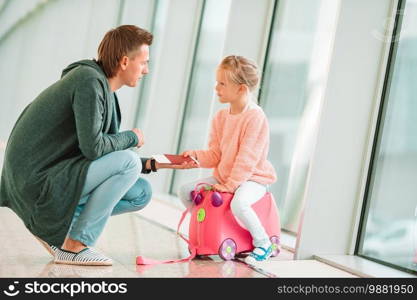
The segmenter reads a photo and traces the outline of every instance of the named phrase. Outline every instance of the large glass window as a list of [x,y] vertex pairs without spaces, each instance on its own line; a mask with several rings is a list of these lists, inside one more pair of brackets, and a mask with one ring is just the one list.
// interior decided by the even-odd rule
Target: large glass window
[[358,251],[359,255],[412,272],[417,273],[417,188],[416,182],[417,174],[417,74],[417,0],[407,1],[404,8],[398,11],[398,30],[394,38],[395,43],[392,54],[383,102],[380,123],[377,134],[366,198],[366,208],[362,225],[362,231]]
[[61,74],[61,70],[70,63],[85,58],[94,57],[100,39],[109,27],[114,25],[113,22],[120,6],[120,1],[86,1],[80,0],[74,1],[32,0],[30,1],[0,1],[0,79],[2,90],[2,97],[0,113],[0,168],[2,167],[5,145],[12,129],[18,117],[26,106],[30,102],[44,89],[57,80]]
[[[215,75],[216,69],[222,57],[227,23],[231,2],[230,0],[226,1],[208,0],[205,3],[197,47],[197,51],[194,59],[191,79],[188,93],[186,106],[178,151],[181,152],[185,150],[198,149],[204,149],[206,145],[207,136],[210,129],[210,121],[216,100],[214,88],[215,84]],[[171,189],[171,193],[177,193],[179,187],[183,184],[212,174],[212,170],[206,169],[193,169],[187,170],[175,171]]]
[[[154,76],[147,76],[143,77],[139,92],[139,103],[137,106],[136,120],[135,118],[134,124],[137,124],[138,128],[145,128],[146,114],[149,114],[148,107],[150,99],[150,89],[152,84],[152,80],[156,80]],[[166,25],[166,23],[169,6],[168,0],[157,0],[154,5],[154,17],[152,18],[152,22],[150,30],[155,37],[163,36],[164,29]],[[152,58],[160,56],[159,51],[161,51],[160,42],[159,38],[155,38],[151,47],[150,48],[150,55],[149,68],[151,75],[154,68],[154,62]]]
[[325,86],[332,42],[334,35],[337,12],[339,5],[339,1],[315,0],[280,0],[277,4],[265,65],[264,78],[260,93],[260,103],[269,118],[271,137],[269,157],[277,172],[278,180],[271,187],[281,214],[282,228],[293,233],[297,231],[303,203],[302,203],[310,160],[311,151],[314,141],[321,104],[322,94]]

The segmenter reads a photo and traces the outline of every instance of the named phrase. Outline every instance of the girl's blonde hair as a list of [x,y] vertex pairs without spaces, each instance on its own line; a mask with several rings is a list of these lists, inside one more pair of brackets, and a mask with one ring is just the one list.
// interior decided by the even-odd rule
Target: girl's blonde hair
[[224,58],[220,63],[219,67],[225,71],[227,78],[236,84],[242,84],[246,85],[251,93],[255,92],[258,87],[260,81],[260,77],[257,64],[253,61],[242,56],[231,55]]

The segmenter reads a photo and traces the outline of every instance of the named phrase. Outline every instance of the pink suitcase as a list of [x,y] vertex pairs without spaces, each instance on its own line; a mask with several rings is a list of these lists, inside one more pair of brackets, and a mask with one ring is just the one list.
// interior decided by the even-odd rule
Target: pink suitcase
[[[147,258],[141,256],[137,256],[136,261],[136,265],[151,265],[165,263],[173,263],[190,261],[197,255],[218,255],[225,260],[233,260],[236,254],[253,250],[252,239],[251,235],[245,228],[233,215],[230,208],[230,203],[233,197],[232,193],[220,193],[212,190],[212,185],[204,183],[199,183],[191,193],[194,204],[191,209],[184,211],[178,225],[177,234],[189,244],[190,256],[186,258],[160,261]],[[280,222],[277,208],[272,194],[268,192],[258,201],[252,205],[267,233],[273,245],[273,251],[272,256],[277,256],[280,251]],[[191,212],[191,216],[189,228],[189,235],[188,239],[178,232],[185,217],[188,212]],[[202,185],[206,186],[199,189]]]
[[[230,260],[234,258],[236,254],[253,250],[252,239],[251,235],[237,219],[233,215],[230,207],[230,203],[233,197],[232,193],[221,193],[213,191],[211,185],[203,183],[196,186],[195,190],[191,192],[191,196],[194,202],[191,212],[191,216],[189,230],[189,242],[195,249],[197,255],[214,255],[218,254],[223,260]],[[280,249],[280,223],[278,211],[272,194],[268,192],[252,206],[258,216],[273,244],[273,256],[279,255]],[[199,188],[201,185],[205,185],[205,187]]]

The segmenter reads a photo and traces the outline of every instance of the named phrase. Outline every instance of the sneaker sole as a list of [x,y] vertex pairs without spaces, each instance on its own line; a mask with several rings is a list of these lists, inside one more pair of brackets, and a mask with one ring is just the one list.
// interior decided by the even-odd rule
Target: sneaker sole
[[111,266],[112,264],[112,262],[88,262],[70,261],[65,261],[55,260],[54,263],[57,264],[77,265],[84,266]]

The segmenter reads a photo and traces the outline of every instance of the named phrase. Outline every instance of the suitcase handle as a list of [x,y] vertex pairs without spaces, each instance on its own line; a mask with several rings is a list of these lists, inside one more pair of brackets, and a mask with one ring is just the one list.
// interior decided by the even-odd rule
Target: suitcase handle
[[197,193],[198,188],[203,185],[207,185],[211,187],[213,187],[213,184],[211,184],[202,182],[197,184],[196,185],[194,191],[194,193]]

